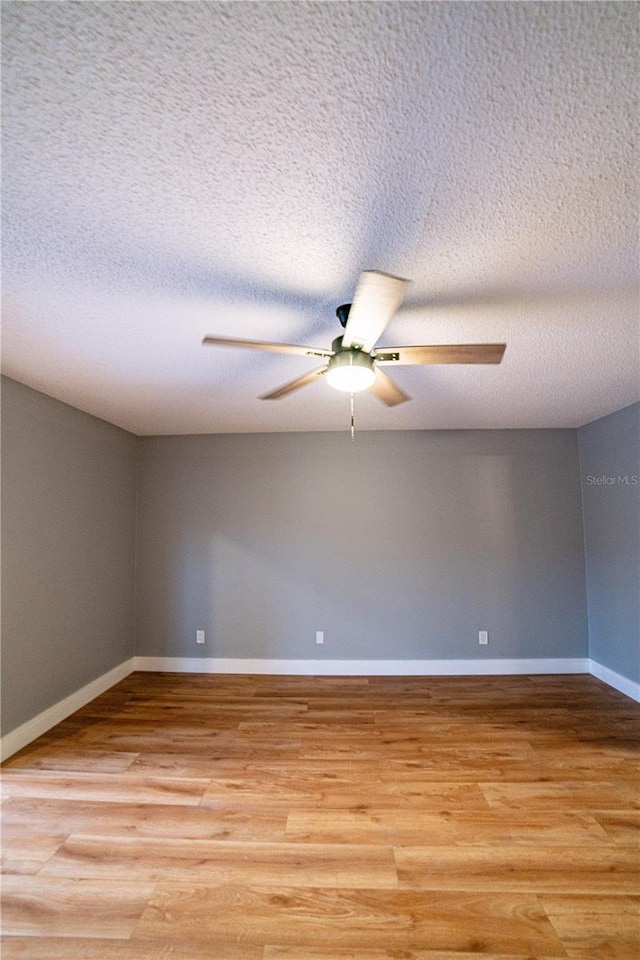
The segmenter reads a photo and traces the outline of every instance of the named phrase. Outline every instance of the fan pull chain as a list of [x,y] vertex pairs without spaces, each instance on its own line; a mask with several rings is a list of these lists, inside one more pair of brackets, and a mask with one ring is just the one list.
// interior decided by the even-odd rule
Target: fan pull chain
[[353,444],[355,437],[355,427],[354,404],[354,395],[352,392],[350,395],[350,401],[351,423],[351,441]]

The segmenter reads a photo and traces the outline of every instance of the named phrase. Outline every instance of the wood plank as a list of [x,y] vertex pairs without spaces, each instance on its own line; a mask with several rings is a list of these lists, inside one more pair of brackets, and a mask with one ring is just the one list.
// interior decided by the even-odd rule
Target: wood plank
[[541,902],[554,928],[562,938],[570,960],[636,960],[640,954],[640,896],[626,897],[602,896],[542,896]]
[[379,762],[373,761],[342,761],[338,763],[330,761],[305,761],[295,757],[295,764],[291,759],[278,756],[221,756],[217,754],[213,757],[155,753],[149,753],[139,757],[128,772],[138,775],[159,775],[163,776],[243,778],[247,775],[259,774],[267,778],[283,779],[282,777],[314,779],[325,782],[331,780],[338,781],[350,779],[355,782],[380,778]]
[[[155,753],[205,760],[219,758],[294,758],[299,755],[300,745],[281,724],[272,725],[280,736],[247,737],[239,736],[234,728],[219,728],[208,732],[201,727],[187,732],[184,727],[177,729],[170,725],[170,730],[147,723],[122,723],[109,727],[102,725],[83,734],[82,739],[92,749],[98,748],[122,752],[126,751],[149,755]],[[134,772],[138,761],[134,761],[130,770]]]
[[640,860],[636,847],[611,849],[607,846],[514,846],[498,845],[493,847],[461,845],[456,847],[428,846],[397,848],[395,852],[400,888],[425,890],[476,890],[504,892],[514,891],[598,894],[603,892],[631,895],[640,889]]
[[3,768],[4,773],[10,770],[40,770],[77,772],[122,773],[128,769],[139,754],[135,752],[119,752],[108,750],[88,750],[84,747],[79,747],[75,741],[66,739],[58,743],[31,748],[28,747],[8,760]]
[[490,806],[511,809],[521,809],[534,810],[555,808],[565,810],[601,809],[609,807],[620,810],[640,810],[640,794],[635,776],[632,780],[622,781],[594,781],[586,783],[582,781],[569,781],[549,783],[480,783],[480,787]]
[[329,948],[345,948],[401,950],[423,949],[491,953],[527,952],[539,958],[565,956],[564,948],[535,897],[396,891],[381,891],[273,888],[223,886],[219,887],[160,883],[133,936],[170,940],[189,938],[197,930],[200,936],[213,940],[239,940],[251,944],[291,944],[314,947],[319,943]]
[[235,798],[239,801],[261,802],[267,804],[312,806],[335,809],[366,809],[370,806],[413,807],[425,810],[446,808],[461,809],[488,809],[488,804],[476,783],[436,783],[425,780],[405,781],[335,781],[316,783],[314,778],[299,778],[294,775],[277,778],[252,771],[242,777],[228,778],[212,777],[204,793],[202,804]]
[[63,829],[60,833],[53,835],[47,835],[40,831],[35,830],[32,824],[28,830],[13,831],[6,828],[6,823],[3,816],[1,868],[2,874],[36,874],[58,849],[67,837],[67,833]]
[[63,795],[69,799],[78,800],[102,800],[106,802],[160,802],[165,804],[198,805],[209,783],[208,779],[164,778],[159,777],[139,778],[114,778],[105,774],[73,774],[59,775],[43,771],[38,774],[9,771],[3,775],[0,787],[3,797],[58,797]]
[[66,840],[70,826],[77,833],[92,836],[151,837],[186,839],[269,841],[277,842],[285,840],[286,811],[266,811],[259,805],[240,807],[236,804],[202,807],[189,806],[186,817],[181,805],[158,803],[125,803],[98,801],[81,801],[52,798],[13,797],[7,800],[2,808],[3,843],[13,856],[25,856],[30,850],[30,839],[33,833],[51,834]]
[[159,701],[154,699],[126,703],[118,712],[111,715],[109,719],[125,719],[129,721],[137,721],[152,720],[156,723],[177,724],[199,726],[201,731],[205,724],[215,727],[233,725],[250,716],[253,722],[261,719],[288,718],[301,715],[306,716],[308,709],[305,701],[281,698],[239,698],[233,698],[210,700],[197,699],[185,701],[181,699]]
[[[428,760],[433,749],[439,744],[445,746],[469,736],[468,728],[463,730],[464,725],[457,725],[453,733],[448,727],[437,736],[433,733],[433,727],[429,724],[424,732],[413,727],[410,733],[403,728],[395,735],[352,735],[333,734],[327,735],[326,731],[319,731],[313,740],[300,737],[300,758],[333,761],[365,759],[378,760],[386,760],[416,758]],[[518,734],[506,741],[503,731],[496,733],[491,729],[479,733],[475,742],[494,745],[501,740],[506,744],[518,739]],[[523,731],[520,738],[528,743]]]
[[173,941],[169,944],[162,940],[135,940],[69,937],[24,937],[10,936],[2,939],[2,960],[263,960],[263,947],[223,942],[219,942],[214,945],[205,941]]
[[491,846],[517,844],[539,846],[578,844],[601,845],[609,839],[602,826],[590,814],[556,813],[513,814],[506,819],[500,811],[468,812],[464,810],[448,811],[402,810],[378,808],[357,811],[293,810],[286,819],[286,839],[308,842],[392,843],[396,845],[445,845],[470,844]]
[[640,856],[640,811],[605,811],[595,810],[592,815],[602,827],[608,836],[618,843],[626,845],[636,845],[639,849]]
[[[320,741],[326,736],[327,724],[320,719],[310,721],[305,714],[304,718],[294,718],[287,722],[287,732],[291,739],[305,741],[309,739],[313,741]],[[239,734],[245,737],[274,738],[282,735],[283,728],[281,723],[267,720],[258,722],[251,720],[244,720],[239,723],[237,729]],[[380,731],[368,725],[364,730],[361,726],[350,723],[347,718],[343,723],[331,723],[331,736],[350,739],[365,743],[367,739],[375,738],[376,742],[380,735]]]
[[342,888],[396,888],[397,877],[392,848],[388,846],[356,846],[341,844],[251,843],[247,842],[145,838],[89,837],[71,835],[40,870],[40,875],[88,879],[101,878],[157,881],[170,880],[235,885],[287,886],[292,887],[304,886]]
[[79,734],[78,741],[90,749],[98,749],[138,753],[157,748],[159,743],[163,745],[163,752],[201,752],[214,753],[219,742],[226,743],[229,739],[229,732],[233,733],[237,725],[234,720],[225,725],[222,721],[215,726],[208,727],[200,723],[174,723],[163,721],[128,719],[121,717],[118,723],[104,721],[92,725]]
[[514,954],[478,952],[420,949],[400,950],[375,949],[343,948],[315,946],[265,945],[263,960],[532,960],[523,953]]
[[[325,727],[341,726],[347,724],[354,725],[363,731],[374,726],[374,712],[370,709],[362,708],[358,705],[350,706],[343,702],[341,709],[336,706],[331,709],[317,705],[313,710],[309,709],[300,719],[304,719],[308,723],[318,723]],[[255,722],[253,716],[251,722]]]
[[[607,735],[601,742],[589,739],[584,740],[578,739],[572,740],[565,736],[561,735],[543,743],[535,743],[535,752],[539,759],[544,761],[573,762],[577,760],[593,761],[594,766],[613,761],[629,762],[636,769],[640,769],[640,758],[638,754],[638,746],[640,739],[629,742],[617,742],[612,746]],[[589,731],[589,722],[588,717],[585,721],[585,728]]]
[[9,935],[32,934],[36,929],[39,936],[85,936],[89,930],[94,937],[125,938],[130,936],[154,891],[154,885],[136,882],[116,881],[86,881],[55,878],[6,876],[2,880],[2,917],[3,933]]

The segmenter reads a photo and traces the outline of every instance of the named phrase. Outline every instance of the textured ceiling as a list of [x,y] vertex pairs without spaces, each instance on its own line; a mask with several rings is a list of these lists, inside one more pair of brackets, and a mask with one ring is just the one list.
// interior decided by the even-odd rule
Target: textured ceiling
[[392,375],[413,401],[389,410],[367,393],[356,398],[356,424],[361,429],[578,426],[640,398],[637,145],[638,11],[636,3],[119,3],[3,3],[3,371],[12,377],[139,434],[347,429],[349,400],[322,380],[280,401],[262,402],[256,396],[313,368],[314,359],[200,346],[204,334],[327,345],[341,332],[333,310],[351,297],[361,270],[379,269],[412,279],[407,298],[379,344],[507,341],[502,366],[400,367]]

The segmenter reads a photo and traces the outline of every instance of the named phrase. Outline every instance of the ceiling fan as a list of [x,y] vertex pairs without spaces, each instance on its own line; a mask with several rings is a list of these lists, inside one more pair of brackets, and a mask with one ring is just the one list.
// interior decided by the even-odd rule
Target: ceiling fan
[[210,336],[204,336],[203,344],[243,348],[323,358],[325,364],[260,397],[263,401],[279,399],[325,375],[330,385],[339,390],[350,393],[368,390],[389,407],[411,399],[380,367],[407,364],[495,364],[501,362],[507,344],[499,343],[374,347],[377,341],[401,304],[408,281],[379,271],[366,271],[361,274],[352,304],[345,304],[337,308],[336,313],[344,329],[343,335],[333,340],[331,348],[327,348]]

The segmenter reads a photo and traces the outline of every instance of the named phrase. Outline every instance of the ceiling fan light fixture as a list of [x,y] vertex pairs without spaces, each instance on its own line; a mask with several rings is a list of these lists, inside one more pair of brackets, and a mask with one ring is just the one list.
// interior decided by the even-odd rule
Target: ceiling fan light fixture
[[336,311],[345,333],[333,340],[330,348],[206,335],[202,344],[251,349],[320,358],[324,361],[322,365],[261,396],[261,400],[280,399],[325,376],[333,389],[352,394],[370,389],[373,396],[390,408],[412,399],[382,370],[382,365],[437,364],[479,364],[500,363],[506,347],[504,343],[445,344],[376,348],[375,344],[399,307],[408,281],[379,271],[364,271],[360,276],[353,304],[342,304]]
[[346,350],[333,355],[329,362],[327,374],[327,381],[334,388],[343,392],[354,393],[363,391],[371,387],[376,379],[376,374],[373,368],[373,359],[369,354],[356,350]]

